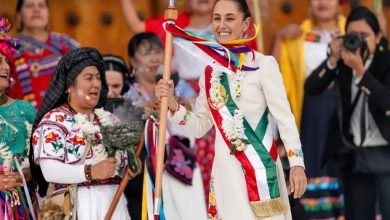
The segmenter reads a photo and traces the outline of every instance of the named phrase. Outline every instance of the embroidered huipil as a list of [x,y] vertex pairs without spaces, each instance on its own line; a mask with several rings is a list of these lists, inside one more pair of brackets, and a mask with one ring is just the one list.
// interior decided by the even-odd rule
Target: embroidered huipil
[[[16,100],[8,105],[0,106],[0,145],[4,144],[9,147],[8,151],[12,152],[12,155],[17,158],[22,169],[29,168],[28,155],[29,146],[25,144],[30,142],[28,136],[29,132],[25,122],[31,124],[33,123],[36,112],[33,106],[26,101],[20,100]],[[0,219],[4,219],[8,216],[8,219],[21,220],[27,219],[32,217],[29,208],[26,195],[22,186],[18,188],[19,197],[15,200],[19,200],[20,204],[12,207],[10,196],[12,194],[8,191],[8,197],[6,201],[6,193],[0,191]],[[4,158],[0,155],[0,170],[3,171]],[[12,162],[12,168],[14,172],[18,172],[17,168],[14,162]],[[13,201],[15,201],[14,197]]]
[[[235,102],[254,131],[261,118],[268,108],[271,114],[276,121],[280,132],[281,138],[285,145],[291,166],[300,166],[304,167],[302,150],[298,132],[295,121],[290,109],[279,68],[274,58],[255,52],[255,59],[250,52],[245,55],[244,65],[251,67],[261,67],[258,70],[249,72],[243,71],[244,75],[241,82],[241,98]],[[233,220],[238,219],[255,220],[256,218],[251,209],[248,198],[248,194],[242,166],[235,156],[231,155],[230,151],[222,137],[220,130],[216,129],[215,155],[212,173],[213,179],[213,190],[210,195],[211,199],[215,198],[215,201],[210,201],[209,216],[215,214],[225,220]],[[171,122],[174,121],[182,126],[186,132],[193,133],[198,137],[204,135],[211,127],[216,125],[214,120],[210,112],[206,95],[205,80],[205,74],[202,74],[199,84],[200,88],[200,94],[196,101],[195,107],[193,112],[189,112],[182,106],[173,116],[169,113],[168,117]],[[276,160],[277,174],[277,178],[281,197],[286,206],[289,206],[288,195],[284,178],[283,170],[279,159]],[[284,214],[274,216],[265,219],[291,219],[291,215],[289,211]],[[233,91],[234,85],[234,76],[228,75],[228,82],[229,86]],[[258,186],[260,191],[265,190],[266,186]],[[267,128],[267,132],[271,132]]]
[[[34,148],[34,153],[35,163],[41,165],[43,175],[48,182],[56,183],[56,189],[61,188],[63,184],[76,184],[79,186],[77,190],[77,211],[78,219],[104,219],[104,218],[118,186],[120,179],[118,176],[103,180],[87,182],[85,177],[84,168],[86,164],[94,164],[98,163],[96,156],[93,152],[92,147],[88,153],[84,164],[79,165],[77,164],[80,160],[86,148],[86,140],[81,130],[76,126],[73,112],[65,106],[61,106],[48,112],[43,118],[32,135],[32,144]],[[113,219],[130,219],[127,209],[125,197],[123,195],[113,216]],[[120,154],[119,167],[120,174],[127,164],[127,154],[118,150],[117,154]],[[102,140],[102,134],[99,132],[96,136],[98,141]],[[118,120],[115,116],[111,115],[111,120],[118,123]],[[99,122],[95,115],[94,125]],[[58,170],[65,171],[59,175]]]
[[25,46],[21,52],[14,55],[14,62],[12,65],[15,69],[16,75],[14,76],[15,82],[9,93],[12,98],[28,100],[35,108],[38,108],[43,100],[52,75],[61,57],[70,51],[79,47],[79,44],[65,35],[57,33],[51,32],[45,42],[41,42],[21,34],[17,35],[16,38],[26,42]]

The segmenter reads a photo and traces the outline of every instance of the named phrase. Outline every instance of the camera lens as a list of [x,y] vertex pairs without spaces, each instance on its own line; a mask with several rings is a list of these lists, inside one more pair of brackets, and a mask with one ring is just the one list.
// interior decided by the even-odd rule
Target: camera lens
[[364,40],[361,35],[356,32],[351,32],[343,36],[343,46],[349,50],[353,52],[355,51],[364,44]]

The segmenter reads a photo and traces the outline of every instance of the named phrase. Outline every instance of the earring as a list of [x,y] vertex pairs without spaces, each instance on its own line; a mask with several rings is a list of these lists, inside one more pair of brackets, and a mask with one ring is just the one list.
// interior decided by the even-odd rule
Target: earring
[[71,92],[66,92],[67,94],[67,101],[69,104],[71,94],[69,93]]

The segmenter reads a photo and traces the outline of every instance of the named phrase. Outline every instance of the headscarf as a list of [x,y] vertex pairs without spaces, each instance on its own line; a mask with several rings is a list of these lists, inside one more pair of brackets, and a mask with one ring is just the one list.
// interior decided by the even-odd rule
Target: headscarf
[[[108,89],[105,76],[104,63],[102,56],[97,49],[85,47],[74,50],[62,57],[57,66],[51,80],[42,104],[39,109],[34,121],[33,132],[36,128],[45,114],[51,110],[63,104],[67,101],[67,95],[66,93],[69,87],[74,84],[75,80],[84,68],[90,66],[96,66],[100,74],[101,83],[102,83],[99,101],[96,107],[104,107],[107,97]],[[34,177],[33,188],[39,185],[39,194],[42,196],[46,195],[48,185],[43,176],[40,167],[34,163],[33,153],[31,153],[30,158],[31,172]],[[34,152],[31,144],[30,146],[30,152]]]
[[62,57],[57,66],[55,70],[45,95],[43,102],[40,107],[37,114],[34,122],[33,129],[38,125],[45,114],[51,110],[65,103],[67,99],[67,95],[66,93],[69,87],[74,84],[76,78],[86,66],[96,66],[100,74],[102,85],[99,101],[96,107],[104,107],[107,98],[108,88],[106,81],[105,75],[104,62],[102,57],[98,50],[94,48],[85,47],[74,50]]

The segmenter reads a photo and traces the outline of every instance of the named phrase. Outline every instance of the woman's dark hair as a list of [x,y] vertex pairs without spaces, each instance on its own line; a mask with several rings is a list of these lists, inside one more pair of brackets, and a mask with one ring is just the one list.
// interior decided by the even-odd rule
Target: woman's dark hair
[[[135,35],[131,38],[128,44],[128,55],[130,58],[134,58],[136,52],[140,45],[145,45],[145,43],[148,47],[148,50],[150,50],[154,47],[162,48],[162,42],[160,38],[155,34],[151,32],[144,32]],[[130,64],[130,76],[129,80],[131,84],[135,81],[135,76],[131,73],[133,73],[133,68]]]
[[134,35],[132,38],[131,38],[128,44],[128,56],[130,57],[134,57],[136,52],[136,51],[141,44],[147,44],[149,47],[149,49],[152,49],[154,45],[155,46],[162,48],[162,43],[159,37],[155,34],[151,32],[145,32]]
[[[16,7],[16,12],[19,13],[25,2],[25,0],[18,0]],[[23,30],[23,24],[20,20],[20,23],[17,28],[17,31],[20,32]],[[48,8],[49,6],[48,0],[45,0],[45,2],[47,6]],[[48,31],[49,27],[49,26],[47,26],[46,28]]]
[[[232,1],[236,3],[238,7],[238,8],[244,15],[243,19],[245,20],[247,18],[251,17],[251,13],[248,5],[246,1],[247,0],[230,0],[228,1]],[[216,0],[214,5],[214,7],[217,2],[218,2],[223,0]]]
[[353,9],[352,10],[348,16],[345,28],[347,29],[348,26],[351,22],[363,20],[367,23],[376,35],[380,32],[380,26],[377,18],[374,13],[370,11],[367,7],[362,6],[358,6]]
[[122,74],[123,83],[123,87],[121,92],[121,96],[122,95],[129,90],[129,83],[130,71],[127,65],[124,60],[120,57],[115,55],[109,54],[108,55],[104,55],[103,57],[105,68],[106,71],[111,70],[119,72]]
[[[18,0],[16,7],[16,12],[20,12],[21,9],[25,2],[25,0]],[[49,6],[48,0],[45,0],[47,6]]]

